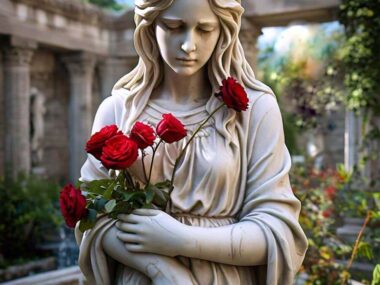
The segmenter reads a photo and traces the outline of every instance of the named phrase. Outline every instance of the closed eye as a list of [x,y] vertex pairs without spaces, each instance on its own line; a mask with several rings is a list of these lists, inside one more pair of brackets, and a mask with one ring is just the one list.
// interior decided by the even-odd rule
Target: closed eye
[[198,30],[202,33],[209,33],[213,31],[215,29],[213,28],[203,28],[199,27]]
[[216,24],[208,23],[200,23],[198,26],[198,30],[202,31],[200,32],[208,33],[214,31],[216,28]]
[[172,24],[164,23],[165,28],[169,30],[178,30],[182,28],[182,25],[178,24]]

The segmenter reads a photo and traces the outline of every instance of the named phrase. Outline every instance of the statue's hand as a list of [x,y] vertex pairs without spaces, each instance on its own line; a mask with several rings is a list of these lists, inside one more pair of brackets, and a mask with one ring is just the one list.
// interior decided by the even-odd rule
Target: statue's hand
[[183,224],[178,221],[166,213],[160,210],[146,209],[137,209],[131,215],[118,215],[119,221],[115,224],[120,231],[117,236],[120,240],[124,242],[127,249],[132,252],[143,252],[154,253],[173,257],[179,255],[180,255],[181,249],[187,244],[186,239],[189,226]]

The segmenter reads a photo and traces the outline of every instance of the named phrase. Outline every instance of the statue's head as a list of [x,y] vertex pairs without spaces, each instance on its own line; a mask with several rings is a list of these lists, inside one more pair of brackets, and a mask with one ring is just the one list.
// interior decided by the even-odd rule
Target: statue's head
[[[126,99],[126,116],[123,129],[128,130],[146,105],[152,92],[162,81],[166,67],[172,71],[186,75],[190,75],[198,71],[202,68],[207,68],[209,82],[214,92],[219,91],[222,80],[232,75],[245,87],[268,93],[272,93],[271,89],[255,79],[254,74],[245,57],[243,48],[238,37],[240,29],[242,15],[244,10],[240,0],[135,0],[135,19],[136,27],[134,37],[135,48],[139,58],[138,64],[132,71],[121,78],[114,86],[114,92],[120,92]],[[216,128],[227,138],[233,127],[233,118],[236,112],[225,110],[228,114],[218,113],[224,119],[217,121]],[[220,103],[216,97],[212,96],[206,105],[206,110],[210,112],[216,108]],[[180,59],[196,59],[196,62],[187,61]]]
[[[206,65],[210,61],[211,65],[218,66],[217,62],[221,60],[224,53],[233,44],[237,37],[240,25],[240,20],[243,9],[238,1],[232,0],[166,0],[154,1],[136,0],[135,19],[136,23],[135,42],[137,51],[144,59],[144,54],[151,53],[153,48],[158,52],[153,54],[156,62],[162,62],[161,59],[176,72],[180,72],[190,75]],[[178,60],[177,58],[196,58],[196,62],[186,62]],[[144,42],[149,42],[148,50],[144,45]]]
[[[240,1],[232,0],[159,0],[155,1],[149,0],[135,0],[135,19],[136,24],[135,37],[135,45],[137,52],[147,67],[159,68],[160,72],[163,73],[162,67],[166,64],[175,72],[189,75],[208,65],[209,69],[209,77],[212,85],[218,85],[223,78],[231,74],[231,68],[232,55],[237,47],[238,34],[240,26],[240,21],[243,10]],[[182,59],[196,59],[196,61],[187,61]]]

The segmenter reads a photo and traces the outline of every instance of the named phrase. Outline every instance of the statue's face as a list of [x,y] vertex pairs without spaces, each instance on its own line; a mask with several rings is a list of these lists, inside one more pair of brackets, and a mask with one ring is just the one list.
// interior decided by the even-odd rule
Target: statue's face
[[155,27],[156,37],[161,55],[164,61],[172,70],[178,74],[189,76],[200,70],[209,60],[217,43],[220,32],[220,24],[218,19],[211,9],[207,0],[175,0],[173,4],[166,10],[162,12],[156,20],[156,29]]

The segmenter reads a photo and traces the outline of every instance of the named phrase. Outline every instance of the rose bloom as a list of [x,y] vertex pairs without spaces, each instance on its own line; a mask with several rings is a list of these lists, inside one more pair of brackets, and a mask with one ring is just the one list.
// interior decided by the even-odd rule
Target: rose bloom
[[330,208],[327,209],[322,212],[322,216],[325,218],[330,218],[333,212],[334,211]]
[[130,138],[135,141],[140,149],[144,149],[149,146],[152,146],[156,137],[153,128],[141,122],[136,122],[132,129],[130,133]]
[[101,157],[101,161],[104,166],[108,169],[112,169],[117,170],[126,169],[135,162],[138,156],[138,147],[137,143],[126,136],[122,134],[119,134],[111,138],[106,141]]
[[115,125],[104,126],[99,132],[94,133],[88,141],[87,141],[85,149],[87,153],[89,153],[99,160],[102,154],[102,150],[106,141],[112,137],[119,134],[122,134],[122,132],[118,130],[117,126]]
[[229,78],[223,80],[222,82],[222,86],[220,88],[220,92],[214,95],[218,96],[216,97],[221,97],[222,101],[226,104],[228,108],[231,108],[239,112],[247,110],[249,100],[247,94],[242,85],[237,82],[233,77],[227,77]]
[[86,198],[82,195],[80,190],[75,188],[72,184],[68,184],[61,190],[59,200],[61,211],[66,223],[70,228],[74,228],[77,222],[81,219],[87,216],[86,202]]
[[329,185],[331,186],[326,187],[324,190],[324,192],[327,197],[327,198],[331,200],[335,198],[337,189],[333,186]]
[[172,143],[180,140],[186,136],[187,132],[182,123],[176,118],[171,114],[170,113],[168,114],[163,114],[162,116],[162,120],[157,124],[156,128],[156,132],[159,137],[164,141],[168,143]]

